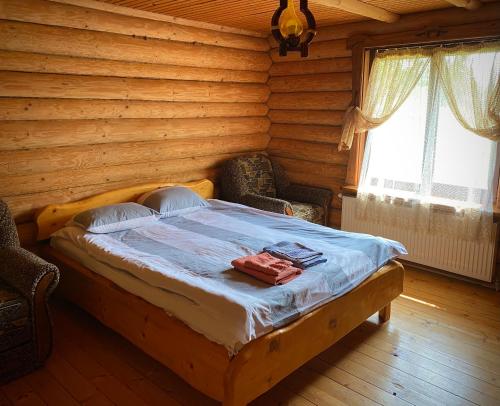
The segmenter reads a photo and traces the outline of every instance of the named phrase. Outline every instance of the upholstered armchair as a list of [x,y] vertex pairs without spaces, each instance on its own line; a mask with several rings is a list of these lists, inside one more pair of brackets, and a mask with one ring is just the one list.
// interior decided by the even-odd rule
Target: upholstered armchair
[[0,200],[0,383],[10,380],[29,372],[42,365],[51,352],[52,344],[52,328],[47,301],[49,296],[57,285],[59,278],[59,272],[57,267],[43,260],[32,253],[20,247],[19,240],[14,222],[6,203]]
[[330,190],[302,185],[291,184],[282,167],[275,161],[262,154],[255,154],[247,156],[241,156],[227,161],[224,165],[222,171],[222,196],[225,200],[242,204],[268,211],[292,215],[314,223],[326,225],[328,220],[328,208],[333,195]]

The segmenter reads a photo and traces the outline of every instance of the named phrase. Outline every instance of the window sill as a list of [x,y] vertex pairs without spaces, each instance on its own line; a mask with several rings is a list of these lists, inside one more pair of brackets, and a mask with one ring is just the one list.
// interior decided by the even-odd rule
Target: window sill
[[[352,197],[356,197],[357,195],[357,186],[353,185],[344,185],[342,188],[342,192],[344,196]],[[493,208],[493,221],[496,223],[500,223],[500,206]],[[447,206],[439,205],[435,205],[434,207],[436,210],[449,211],[451,208]]]

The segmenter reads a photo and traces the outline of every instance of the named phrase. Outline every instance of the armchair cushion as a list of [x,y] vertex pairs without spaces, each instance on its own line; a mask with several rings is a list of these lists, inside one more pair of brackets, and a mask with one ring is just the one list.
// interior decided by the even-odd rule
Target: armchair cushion
[[248,185],[249,192],[268,197],[276,197],[276,190],[271,163],[268,158],[262,155],[256,155],[240,159],[239,162],[240,169]]
[[0,353],[24,343],[28,342],[31,338],[30,313],[27,299],[0,278]]
[[270,197],[276,197],[276,190],[271,162],[265,155],[258,154],[236,158],[230,162],[235,166],[234,170],[238,175],[239,186],[240,194],[243,195],[248,193]]
[[318,224],[324,224],[325,210],[322,206],[313,204],[294,201],[290,202],[293,211],[293,215],[307,221]]

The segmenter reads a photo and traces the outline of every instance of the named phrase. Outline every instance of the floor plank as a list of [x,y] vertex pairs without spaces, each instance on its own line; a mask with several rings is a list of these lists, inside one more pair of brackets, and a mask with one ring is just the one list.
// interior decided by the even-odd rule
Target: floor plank
[[7,399],[14,405],[33,406],[41,406],[46,404],[33,390],[29,385],[26,378],[22,378],[6,384],[1,387],[2,392],[6,395]]
[[58,405],[77,406],[78,404],[74,398],[69,394],[67,390],[58,383],[47,368],[42,368],[26,376],[26,380],[30,386],[44,401],[47,405]]
[[[404,294],[395,301],[390,322],[381,326],[375,314],[342,340],[289,376],[270,391],[254,401],[253,406],[278,405],[311,406],[334,405],[495,405],[500,404],[500,293],[475,285],[419,270],[407,269]],[[58,298],[52,304],[55,327],[55,342],[53,354],[43,369],[0,387],[0,406],[23,405],[73,405],[100,406],[123,405],[193,405],[212,406],[218,403],[196,391],[165,367],[76,307]]]

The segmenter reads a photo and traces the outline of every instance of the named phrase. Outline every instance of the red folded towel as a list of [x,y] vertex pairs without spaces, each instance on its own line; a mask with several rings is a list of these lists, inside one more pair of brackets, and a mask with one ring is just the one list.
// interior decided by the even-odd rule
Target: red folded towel
[[246,267],[270,274],[275,275],[279,275],[281,271],[285,270],[292,266],[293,266],[293,262],[275,257],[268,253],[264,252],[259,254],[251,256],[243,257]]
[[281,285],[289,282],[295,278],[302,273],[301,269],[291,266],[281,271],[276,275],[271,274],[267,272],[263,272],[258,270],[247,267],[245,263],[248,257],[244,257],[232,261],[231,263],[234,268],[238,270],[254,277],[264,282],[274,285]]

